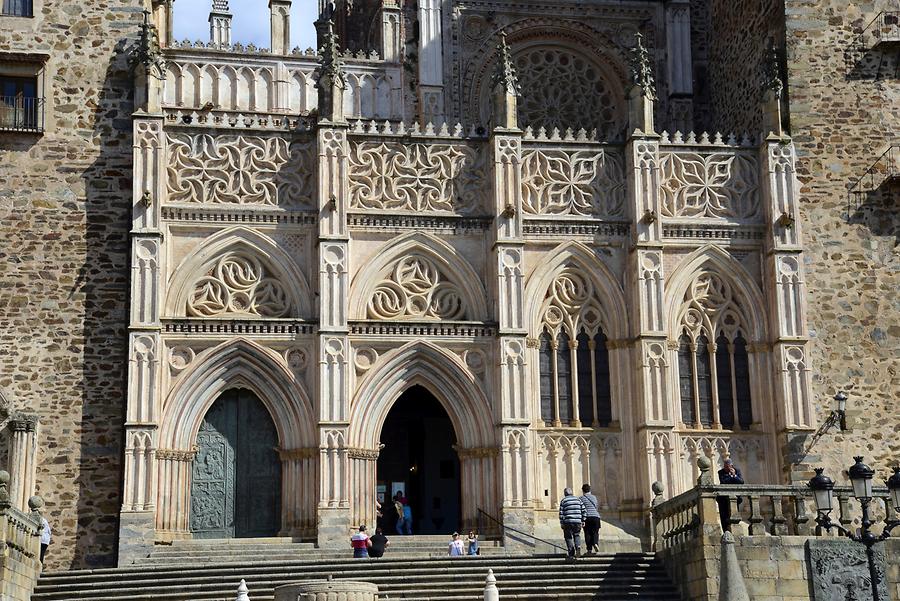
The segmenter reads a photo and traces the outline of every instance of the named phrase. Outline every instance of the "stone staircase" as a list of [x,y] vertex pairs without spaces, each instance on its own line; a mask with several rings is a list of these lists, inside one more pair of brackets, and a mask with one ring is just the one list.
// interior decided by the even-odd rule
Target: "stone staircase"
[[[381,600],[428,601],[481,601],[487,569],[494,569],[501,598],[535,601],[594,599],[608,601],[640,600],[677,601],[680,597],[663,569],[651,554],[635,553],[589,556],[570,563],[563,556],[539,556],[509,553],[495,541],[483,541],[481,557],[448,558],[445,554],[446,537],[394,537],[387,555],[383,559],[353,560],[347,551],[313,549],[311,545],[283,539],[224,541],[188,541],[156,549],[141,563],[121,568],[45,573],[41,578],[31,601],[234,601],[239,580],[246,579],[252,601],[272,601],[275,586],[311,579],[357,579],[378,584]],[[439,551],[431,550],[439,542]]]

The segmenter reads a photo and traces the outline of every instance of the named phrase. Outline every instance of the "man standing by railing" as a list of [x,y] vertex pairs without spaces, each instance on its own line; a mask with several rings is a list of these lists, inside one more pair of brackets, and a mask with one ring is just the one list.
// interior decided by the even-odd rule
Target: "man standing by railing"
[[584,506],[580,499],[574,496],[572,489],[567,487],[563,492],[563,497],[560,502],[559,509],[559,518],[568,551],[568,557],[573,558],[577,557],[580,552],[581,540],[581,531],[585,523],[586,515]]

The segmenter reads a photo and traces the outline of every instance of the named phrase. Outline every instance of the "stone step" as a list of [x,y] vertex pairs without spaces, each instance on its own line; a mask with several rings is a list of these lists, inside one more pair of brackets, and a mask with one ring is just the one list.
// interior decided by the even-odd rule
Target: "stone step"
[[[242,571],[293,570],[314,570],[319,571],[356,569],[355,566],[366,563],[360,560],[347,560],[343,558],[321,558],[288,562],[276,562],[264,561],[242,562],[240,569],[232,564],[225,564],[219,568],[206,566],[200,567],[189,564],[178,566],[161,566],[143,567],[138,564],[120,568],[107,568],[51,572],[42,574],[42,581],[60,578],[72,579],[91,578],[117,578],[145,574],[158,578],[191,574],[197,572],[238,573]],[[409,558],[389,563],[378,560],[370,560],[365,569],[402,569],[409,570],[424,569],[428,570],[443,566],[461,569],[486,563],[481,557],[448,558],[444,556],[443,561]],[[596,565],[615,565],[630,569],[659,565],[652,554],[599,554],[584,557],[582,561]],[[525,554],[511,554],[499,561],[490,560],[491,566],[498,565],[533,566],[567,565],[559,555],[538,556]]]
[[482,598],[484,581],[488,568],[494,569],[503,599],[518,598],[540,601],[555,599],[644,599],[676,601],[677,595],[660,564],[647,554],[592,555],[571,563],[559,556],[508,555],[499,557],[424,558],[389,560],[318,559],[307,561],[199,565],[195,562],[180,566],[130,566],[123,568],[48,573],[41,577],[31,601],[233,601],[237,584],[242,578],[247,580],[253,601],[271,601],[274,587],[302,580],[327,578],[363,580],[379,584],[382,600],[401,599],[405,601],[453,601]]

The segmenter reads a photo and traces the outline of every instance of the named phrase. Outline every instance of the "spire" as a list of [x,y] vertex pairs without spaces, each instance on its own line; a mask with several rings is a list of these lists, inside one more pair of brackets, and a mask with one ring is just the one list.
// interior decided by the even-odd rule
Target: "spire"
[[785,134],[782,119],[781,103],[784,85],[781,75],[781,53],[773,40],[766,53],[763,65],[765,86],[762,105],[764,130],[770,134],[780,137]]
[[630,53],[630,67],[631,71],[632,85],[640,89],[643,96],[652,101],[657,100],[655,80],[653,74],[653,69],[650,54],[643,44],[643,36],[639,31],[635,35],[635,44]]
[[316,23],[316,27],[321,43],[319,51],[321,58],[316,73],[319,101],[319,119],[335,122],[343,122],[343,92],[346,87],[346,78],[343,61],[341,57],[337,36],[334,31],[334,23],[332,18],[333,8],[329,10],[329,3]]
[[492,87],[497,93],[499,85],[503,87],[504,93],[518,96],[519,91],[517,75],[512,60],[505,32],[500,32],[500,42],[498,46],[498,59],[495,72],[493,76]]

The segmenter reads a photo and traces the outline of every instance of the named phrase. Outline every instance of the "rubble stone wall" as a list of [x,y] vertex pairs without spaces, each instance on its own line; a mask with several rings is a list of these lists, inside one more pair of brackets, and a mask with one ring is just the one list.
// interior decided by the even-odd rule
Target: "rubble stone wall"
[[131,81],[123,50],[137,34],[142,5],[136,0],[102,0],[86,3],[37,0],[34,18],[0,17],[0,53],[48,53],[45,69],[46,131],[42,134],[0,132],[0,278],[0,385],[14,409],[38,412],[41,420],[36,492],[43,496],[54,539],[47,557],[48,568],[114,565],[121,482],[122,426],[124,420],[128,283],[128,240],[131,187]]
[[848,389],[848,432],[833,428],[813,443],[813,436],[804,441],[804,464],[825,466],[834,480],[847,484],[846,470],[855,454],[861,454],[882,479],[889,474],[887,467],[900,461],[900,378],[897,359],[900,354],[900,256],[897,252],[900,190],[882,184],[861,197],[861,205],[848,208],[848,190],[890,144],[900,141],[900,87],[897,82],[897,52],[876,50],[856,51],[852,42],[880,10],[896,10],[896,3],[888,0],[847,3],[842,0],[786,0],[786,23],[791,131],[797,148],[808,299],[808,322],[811,337],[812,389],[821,425],[834,407],[833,395],[840,388]]

